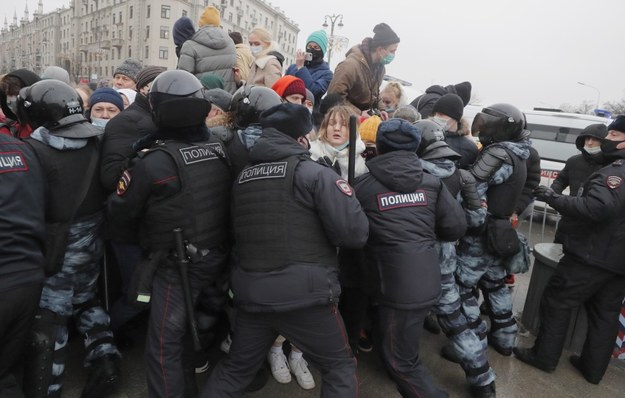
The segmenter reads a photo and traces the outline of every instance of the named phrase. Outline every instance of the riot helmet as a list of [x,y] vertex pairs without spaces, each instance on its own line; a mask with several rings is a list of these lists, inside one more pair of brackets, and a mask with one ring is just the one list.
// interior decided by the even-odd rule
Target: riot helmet
[[201,82],[192,74],[183,70],[170,70],[159,74],[153,81],[148,94],[148,100],[152,110],[152,117],[156,125],[162,128],[179,129],[203,125],[206,117],[210,111],[211,105],[209,101],[205,99]]
[[266,87],[250,85],[245,84],[236,91],[233,96],[230,105],[231,111],[235,113],[235,126],[240,129],[244,129],[251,124],[259,123],[260,115],[262,112],[282,103],[280,96],[273,90]]
[[511,141],[516,141],[520,139],[526,124],[525,116],[519,109],[512,105],[503,103],[499,103],[484,108],[474,118],[471,130],[473,135],[479,132],[479,140],[485,146],[496,142]]
[[50,79],[37,82],[20,90],[17,101],[17,116],[20,123],[27,123],[34,129],[41,127],[48,129],[52,135],[68,138],[86,138],[102,134],[102,132],[91,125],[84,116],[82,99],[76,90],[64,82]]
[[443,128],[438,124],[428,119],[424,120],[419,120],[413,124],[421,131],[421,141],[416,153],[421,158],[425,160],[437,159],[444,158],[452,160],[457,160],[461,158],[461,155],[451,149],[445,141],[445,134]]

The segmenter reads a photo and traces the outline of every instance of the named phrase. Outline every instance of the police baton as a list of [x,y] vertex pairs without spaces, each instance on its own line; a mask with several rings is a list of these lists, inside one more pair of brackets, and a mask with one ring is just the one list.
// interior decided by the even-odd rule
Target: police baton
[[179,269],[181,280],[181,284],[183,292],[186,311],[194,347],[195,351],[201,351],[201,346],[197,328],[197,323],[195,318],[195,314],[192,295],[188,275],[188,268],[189,260],[188,260],[183,239],[182,228],[175,228],[173,231],[175,241],[177,258],[177,262]]
[[348,159],[348,183],[353,186],[353,181],[355,177],[355,166],[356,150],[357,128],[357,116],[351,114],[349,122],[349,136]]

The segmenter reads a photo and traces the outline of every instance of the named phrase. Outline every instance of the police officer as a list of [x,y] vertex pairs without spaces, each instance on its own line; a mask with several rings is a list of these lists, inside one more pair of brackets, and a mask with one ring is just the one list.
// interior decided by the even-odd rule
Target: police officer
[[[519,248],[519,240],[510,220],[520,196],[526,180],[526,160],[529,156],[529,141],[524,138],[525,117],[522,112],[512,105],[499,103],[485,108],[473,119],[472,131],[479,134],[480,141],[484,147],[470,170],[477,182],[477,190],[485,206],[468,214],[469,228],[466,235],[460,240],[457,250],[458,262],[456,278],[460,288],[463,310],[471,328],[481,340],[485,350],[487,341],[500,355],[509,356],[516,343],[517,326],[512,313],[512,301],[509,289],[505,287],[504,279],[507,273],[505,262],[513,250]],[[490,329],[487,333],[486,323],[481,319],[477,301],[471,290],[479,285],[490,303]],[[494,382],[480,387],[472,386],[473,394],[478,397],[495,396]]]
[[387,370],[396,383],[402,397],[448,397],[447,393],[437,387],[422,363],[419,354],[419,340],[423,327],[424,318],[437,302],[441,292],[441,274],[437,241],[455,241],[463,235],[466,229],[466,222],[460,205],[438,178],[423,172],[416,152],[421,138],[421,130],[405,120],[392,119],[381,123],[378,129],[376,143],[378,155],[367,162],[370,172],[359,178],[356,183],[357,196],[370,221],[371,235],[366,250],[368,259],[372,259],[375,274],[379,272],[378,319],[381,336],[381,350]]
[[[150,261],[157,265],[151,288],[151,306],[145,355],[149,397],[180,397],[197,395],[193,365],[191,361],[192,348],[190,344],[187,312],[181,277],[177,264],[184,259],[175,256],[174,228],[182,228],[187,251],[195,250],[198,254],[191,259],[188,269],[192,300],[197,299],[200,291],[213,283],[223,270],[228,252],[226,239],[231,178],[228,160],[223,143],[211,135],[203,122],[212,105],[204,98],[202,84],[189,72],[177,70],[163,72],[153,82],[148,96],[157,130],[154,144],[139,156],[133,166],[122,174],[116,192],[109,199],[109,218],[116,228],[138,224],[140,245],[150,254]],[[138,267],[138,273],[146,267]]]
[[554,372],[563,349],[572,309],[584,305],[588,318],[588,332],[581,354],[570,356],[570,361],[591,384],[599,384],[608,366],[618,330],[619,313],[625,294],[625,237],[622,232],[625,218],[625,115],[620,115],[609,125],[606,138],[601,142],[601,150],[607,165],[591,175],[581,188],[577,196],[562,195],[544,186],[539,186],[535,191],[537,199],[544,201],[562,214],[561,233],[564,254],[544,291],[540,306],[541,325],[533,348],[514,348],[515,356],[522,361],[547,372]]
[[[98,181],[99,141],[100,130],[90,124],[83,116],[82,99],[72,87],[58,80],[43,80],[20,90],[18,98],[18,119],[35,129],[26,142],[33,148],[45,171],[46,182],[46,222],[48,240],[57,244],[47,245],[47,261],[50,275],[45,281],[32,333],[32,348],[25,378],[26,397],[60,397],[68,337],[67,321],[71,316],[75,319],[77,330],[83,335],[87,353],[84,362],[90,371],[82,397],[99,397],[109,393],[119,377],[117,362],[119,353],[113,342],[113,335],[109,328],[109,317],[96,298],[97,284],[103,252],[102,231],[105,195]],[[51,239],[61,235],[61,240]]]
[[0,397],[19,397],[23,396],[16,379],[31,325],[38,306],[44,274],[44,261],[43,245],[45,238],[45,218],[44,175],[36,156],[28,145],[10,136],[0,134],[0,173],[2,173],[2,194],[0,194],[0,218],[3,226],[0,230],[0,290],[3,296],[0,305]]
[[302,350],[310,361],[322,370],[322,397],[357,397],[356,363],[348,344],[344,327],[337,305],[340,292],[337,271],[336,247],[363,247],[368,235],[368,222],[349,184],[332,170],[311,160],[305,135],[311,130],[311,119],[307,108],[301,105],[285,103],[271,108],[261,115],[262,134],[250,152],[251,165],[240,173],[233,188],[234,259],[231,282],[237,312],[229,355],[214,369],[202,393],[203,397],[239,397],[260,367],[276,337],[281,334]]
[[[449,344],[444,346],[441,353],[445,358],[461,364],[469,384],[477,388],[488,385],[495,380],[495,373],[489,365],[486,352],[479,339],[472,329],[468,327],[468,321],[462,311],[459,289],[454,276],[457,267],[456,250],[455,242],[440,241],[441,292],[441,297],[432,310],[437,316],[438,321],[449,340]],[[469,171],[457,168],[454,163],[462,156],[451,149],[445,141],[445,132],[439,125],[431,120],[422,120],[415,123],[416,127],[422,131],[422,138],[416,154],[420,157],[421,165],[425,172],[441,179],[452,195],[469,211],[480,208],[481,204],[476,189],[476,180]]]

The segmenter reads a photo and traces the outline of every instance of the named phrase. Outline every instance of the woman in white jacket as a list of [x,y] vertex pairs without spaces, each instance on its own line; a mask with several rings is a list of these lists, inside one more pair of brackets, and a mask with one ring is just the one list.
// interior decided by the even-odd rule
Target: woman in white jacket
[[[343,105],[339,105],[331,108],[325,116],[318,131],[318,139],[311,142],[310,152],[314,160],[325,157],[327,157],[332,165],[336,168],[344,179],[347,179],[348,170],[349,136],[349,118],[353,113],[349,107]],[[356,147],[355,178],[369,171],[368,170],[362,154],[365,149],[365,145],[358,135],[356,142]]]

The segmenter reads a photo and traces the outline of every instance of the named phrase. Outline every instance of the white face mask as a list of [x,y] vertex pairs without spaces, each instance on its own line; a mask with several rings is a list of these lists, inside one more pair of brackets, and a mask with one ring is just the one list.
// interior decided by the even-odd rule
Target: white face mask
[[263,47],[261,46],[251,46],[250,49],[253,55],[255,56],[262,51]]
[[431,120],[440,126],[444,131],[448,131],[450,124],[451,119],[444,118],[440,117],[433,117],[429,119]]
[[106,125],[109,121],[111,119],[92,118],[92,125],[99,128],[104,129]]
[[584,146],[583,148],[588,154],[593,155],[601,152],[601,147],[599,146],[594,147]]

